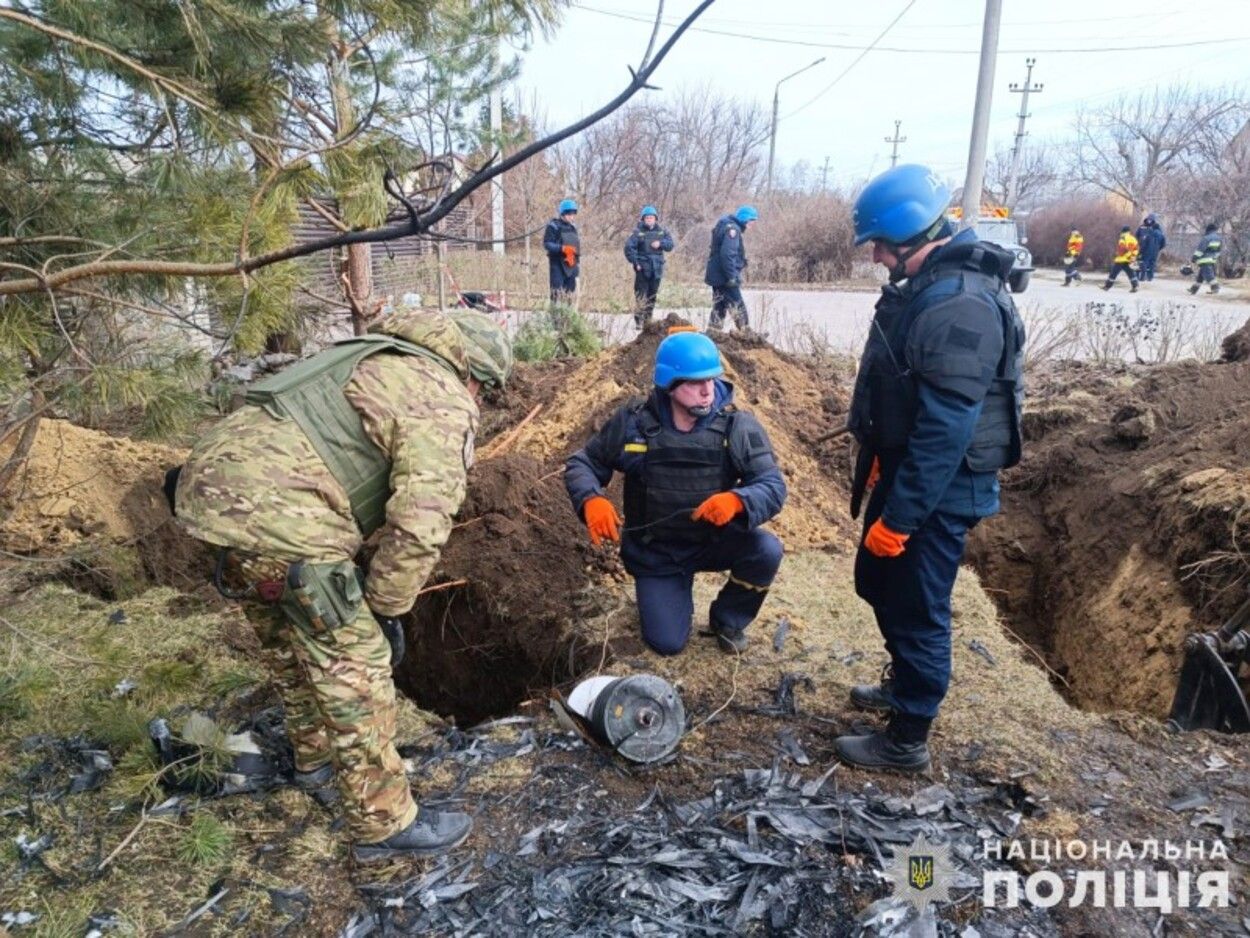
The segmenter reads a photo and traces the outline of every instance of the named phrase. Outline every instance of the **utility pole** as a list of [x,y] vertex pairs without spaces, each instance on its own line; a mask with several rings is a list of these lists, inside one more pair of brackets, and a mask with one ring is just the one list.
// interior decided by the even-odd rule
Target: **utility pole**
[[772,191],[776,136],[779,117],[779,90],[782,83],[825,61],[823,56],[808,65],[780,79],[776,84],[774,93],[770,131],[769,154],[767,168],[767,178],[766,191],[770,196]]
[[827,182],[830,159],[830,156],[824,156],[821,179],[821,191],[823,192],[827,191]]
[[975,225],[979,212],[984,179],[989,120],[1003,0],[986,0],[986,5],[972,131],[962,201],[961,229]]
[[892,144],[891,167],[896,166],[898,159],[898,145],[903,142],[906,142],[907,138],[898,136],[901,124],[901,120],[894,120],[895,127],[894,136],[885,138],[884,141]]
[[[496,35],[493,68],[493,85],[489,97],[490,122],[492,141],[492,146],[499,147],[502,136],[502,89],[501,85],[503,49],[503,35]],[[497,254],[505,253],[504,232],[504,196],[502,175],[496,175],[491,183],[492,250]]]
[[1026,58],[1026,79],[1022,87],[1013,82],[1008,86],[1011,93],[1020,93],[1022,97],[1017,130],[1012,151],[1010,173],[1004,200],[1007,207],[1013,210],[1018,194],[1019,173],[1022,156],[1026,119],[1031,116],[1028,112],[1028,101],[1030,93],[1042,93],[1043,84],[1032,85],[1031,76],[1036,58]]

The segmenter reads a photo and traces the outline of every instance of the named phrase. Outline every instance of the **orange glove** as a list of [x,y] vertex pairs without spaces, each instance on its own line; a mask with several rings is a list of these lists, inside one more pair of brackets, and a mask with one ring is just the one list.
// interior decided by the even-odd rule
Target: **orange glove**
[[870,469],[865,485],[866,490],[872,489],[880,480],[880,466],[878,457],[874,457]]
[[893,531],[879,518],[870,527],[866,534],[863,542],[866,549],[875,556],[881,558],[890,558],[897,557],[904,553],[905,545],[910,535]]
[[717,526],[722,526],[728,523],[738,514],[744,511],[745,507],[740,497],[735,492],[722,492],[709,497],[695,509],[691,518],[696,521],[705,520]]
[[561,249],[564,259],[565,265],[570,268],[576,266],[577,260],[577,249],[571,245],[564,245]]
[[592,544],[597,547],[605,539],[619,543],[620,535],[619,529],[621,519],[612,503],[605,496],[593,496],[583,504],[583,512]]

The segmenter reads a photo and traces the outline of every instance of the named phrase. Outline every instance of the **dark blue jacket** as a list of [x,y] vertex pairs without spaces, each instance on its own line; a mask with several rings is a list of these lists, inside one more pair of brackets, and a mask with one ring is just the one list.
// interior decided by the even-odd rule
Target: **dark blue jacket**
[[[635,230],[626,241],[624,249],[625,257],[638,272],[653,279],[660,279],[663,275],[665,263],[664,252],[671,252],[674,248],[674,241],[670,233],[658,224],[652,228],[648,228],[640,221]],[[660,246],[658,250],[651,247],[651,242],[659,240]]]
[[[918,530],[935,510],[973,520],[992,515],[999,511],[999,485],[996,471],[978,472],[969,469],[966,458],[984,401],[947,390],[927,378],[935,364],[921,360],[922,353],[915,341],[922,330],[914,327],[927,310],[959,304],[961,322],[976,326],[988,336],[998,335],[998,349],[1002,344],[1002,318],[993,296],[969,291],[962,277],[946,277],[936,280],[911,299],[907,312],[911,320],[906,364],[917,376],[918,407],[905,450],[881,453],[881,484],[889,486],[883,514],[884,523],[893,530],[909,534]],[[963,252],[977,241],[974,231],[966,230],[930,254],[918,274],[940,261],[944,252]]]
[[578,249],[578,262],[571,271],[565,268],[568,276],[576,276],[580,269],[580,239],[576,226],[556,216],[550,220],[545,229],[543,239],[543,245],[551,264],[563,264],[562,248],[566,245],[572,245]]
[[[619,409],[587,443],[567,460],[563,478],[574,509],[581,517],[583,504],[592,496],[603,495],[615,472],[641,477],[646,452],[638,452],[637,444],[645,442],[634,407],[627,404]],[[774,517],[783,507],[787,492],[784,479],[774,463],[766,471],[755,473],[745,472],[732,489],[743,501],[745,513],[725,527],[732,529],[753,529]],[[639,532],[624,530],[622,537],[621,555],[627,569],[632,575],[666,575],[682,571],[684,561],[703,548],[698,544],[662,542],[654,539],[644,545]],[[718,379],[712,412],[695,425],[702,427],[733,402],[733,385]],[[672,428],[671,402],[666,392],[656,389],[647,403],[666,427]],[[735,417],[735,437],[739,428],[758,432],[769,446],[764,430],[750,413],[738,411]]]
[[748,263],[745,246],[743,227],[733,215],[726,215],[719,219],[713,230],[705,275],[705,283],[713,287],[740,286],[743,271]]
[[1143,259],[1148,261],[1156,259],[1160,253],[1166,246],[1166,238],[1161,228],[1156,225],[1140,225],[1135,233],[1139,243],[1140,254]]

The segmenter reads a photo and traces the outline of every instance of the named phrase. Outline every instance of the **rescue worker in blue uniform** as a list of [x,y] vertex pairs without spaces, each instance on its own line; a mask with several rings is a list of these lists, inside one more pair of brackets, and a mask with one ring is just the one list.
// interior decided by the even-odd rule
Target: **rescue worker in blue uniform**
[[1209,293],[1218,293],[1217,266],[1223,240],[1215,223],[1210,223],[1206,226],[1204,234],[1196,246],[1192,255],[1191,262],[1196,269],[1195,280],[1188,289],[1190,294],[1198,293],[1203,283],[1209,283]]
[[624,254],[634,270],[635,324],[641,329],[652,318],[665,264],[665,254],[675,249],[672,235],[658,224],[658,212],[653,205],[645,205],[640,212],[640,221],[625,243]]
[[929,768],[928,734],[949,685],[951,669],[951,592],[970,527],[999,510],[998,471],[1020,460],[1024,327],[1006,285],[1013,254],[978,240],[971,229],[955,235],[946,214],[950,192],[926,166],[900,165],[871,180],[854,205],[855,244],[873,243],[873,260],[888,267],[890,280],[878,302],[856,380],[848,424],[859,445],[850,508],[856,517],[867,492],[862,541],[855,560],[856,591],[872,608],[891,660],[880,684],[855,686],[850,693],[854,706],[890,713],[885,730],[839,737],[834,744],[841,760],[859,766],[913,772]]
[[543,245],[549,260],[549,283],[552,302],[571,304],[577,287],[577,279],[580,272],[580,240],[574,220],[579,207],[575,200],[567,198],[559,202],[558,215],[550,220],[544,232]]
[[1155,213],[1150,213],[1145,216],[1142,224],[1136,230],[1135,235],[1139,243],[1139,273],[1141,282],[1148,282],[1154,279],[1159,255],[1166,246],[1166,237],[1158,222]]
[[713,228],[704,281],[713,289],[713,305],[708,327],[709,331],[722,329],[726,315],[731,315],[737,328],[746,329],[749,325],[748,311],[741,293],[742,275],[748,264],[744,234],[758,217],[758,211],[752,205],[742,205],[733,214],[722,216]]
[[[782,542],[761,526],[781,510],[787,491],[766,432],[754,416],[733,406],[733,386],[722,379],[723,367],[714,341],[697,331],[680,331],[667,336],[657,348],[652,394],[626,403],[566,464],[564,478],[574,509],[587,525],[592,544],[619,540],[625,569],[634,577],[643,641],[658,654],[673,655],[683,650],[689,640],[693,615],[692,589],[695,572],[728,571],[728,579],[709,609],[709,625],[722,650],[737,654],[747,647],[745,630],[762,606],[782,558]],[[615,472],[624,473],[624,525],[604,492]]]

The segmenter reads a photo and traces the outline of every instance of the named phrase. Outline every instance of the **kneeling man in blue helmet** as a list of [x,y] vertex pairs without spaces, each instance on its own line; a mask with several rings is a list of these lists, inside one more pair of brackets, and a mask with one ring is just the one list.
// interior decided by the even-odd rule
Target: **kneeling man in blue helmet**
[[856,593],[871,605],[891,660],[880,684],[854,686],[850,701],[859,708],[888,713],[888,725],[882,731],[839,737],[834,745],[841,760],[858,766],[916,772],[929,768],[928,736],[951,679],[951,593],[970,527],[999,510],[998,471],[1020,461],[1024,328],[1006,285],[1013,255],[978,239],[972,229],[955,234],[946,214],[950,192],[926,166],[901,165],[872,180],[855,203],[855,244],[872,243],[873,260],[887,267],[890,281],[878,302],[856,380],[848,423],[859,445],[850,509],[857,518],[864,494],[868,494],[862,540],[855,562]]
[[[722,650],[736,654],[747,648],[746,629],[759,612],[783,557],[779,538],[759,527],[781,511],[787,491],[765,430],[752,415],[733,406],[733,386],[722,378],[723,368],[715,342],[698,332],[682,331],[667,336],[657,349],[652,393],[624,404],[565,466],[565,481],[574,509],[586,522],[592,544],[619,540],[625,569],[634,577],[643,640],[653,651],[666,656],[681,652],[689,640],[694,612],[692,591],[695,572],[728,571],[728,579],[709,609],[709,626]],[[604,493],[615,472],[624,473],[624,523]]]

